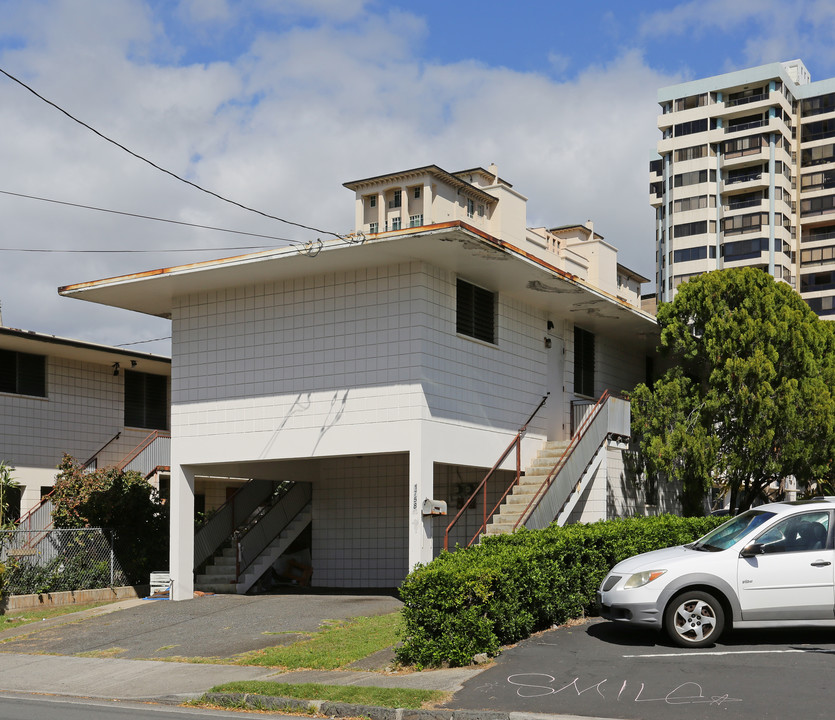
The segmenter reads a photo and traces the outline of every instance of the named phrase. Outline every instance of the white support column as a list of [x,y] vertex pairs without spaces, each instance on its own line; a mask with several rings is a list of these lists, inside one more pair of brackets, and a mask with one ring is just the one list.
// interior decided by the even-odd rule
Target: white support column
[[408,561],[410,570],[418,563],[429,563],[433,558],[433,527],[432,516],[423,516],[422,509],[424,499],[433,499],[434,485],[434,470],[432,457],[425,450],[423,443],[419,442],[411,451],[409,455],[409,522]]
[[357,192],[355,206],[355,225],[354,232],[362,232],[364,228],[364,208],[365,198],[359,193]]
[[432,187],[430,180],[427,178],[424,182],[422,194],[423,216],[424,216],[423,221],[425,225],[429,225],[434,224],[433,208]]
[[401,189],[401,206],[400,210],[401,224],[401,228],[407,228],[409,225],[409,212],[408,208],[409,204],[408,189],[404,184]]
[[385,194],[382,190],[378,192],[377,199],[377,212],[378,232],[383,232],[388,230],[387,224],[387,211]]
[[172,582],[171,600],[192,600],[194,589],[194,472],[187,468],[171,463],[170,496],[170,562],[169,571]]

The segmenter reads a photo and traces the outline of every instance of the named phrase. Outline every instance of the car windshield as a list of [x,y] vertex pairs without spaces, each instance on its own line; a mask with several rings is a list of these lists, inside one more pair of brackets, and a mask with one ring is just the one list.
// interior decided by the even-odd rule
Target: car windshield
[[774,516],[773,512],[757,510],[749,510],[716,528],[688,547],[695,550],[715,552],[729,548],[741,538],[760,526],[769,519]]

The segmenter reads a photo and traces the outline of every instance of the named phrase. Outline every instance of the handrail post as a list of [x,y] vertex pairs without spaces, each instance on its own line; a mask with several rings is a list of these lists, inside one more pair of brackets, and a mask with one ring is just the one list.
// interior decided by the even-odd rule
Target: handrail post
[[487,526],[487,510],[486,506],[487,500],[487,482],[509,455],[515,446],[517,454],[517,471],[516,476],[512,484],[502,495],[498,503],[490,513],[491,517],[513,487],[519,480],[521,473],[521,439],[527,431],[527,427],[546,402],[550,394],[548,391],[542,398],[525,423],[518,431],[514,439],[470,496],[464,503],[456,515],[446,528],[444,536],[444,550],[448,550],[449,532],[458,521],[464,512],[478,496],[479,492],[483,490],[483,520],[482,525],[467,545],[468,548]]
[[517,442],[516,449],[516,472],[515,485],[519,484],[521,473],[521,436]]
[[482,530],[486,525],[486,521],[487,523],[486,516],[487,512],[486,508],[487,504],[487,481],[483,485],[483,519]]

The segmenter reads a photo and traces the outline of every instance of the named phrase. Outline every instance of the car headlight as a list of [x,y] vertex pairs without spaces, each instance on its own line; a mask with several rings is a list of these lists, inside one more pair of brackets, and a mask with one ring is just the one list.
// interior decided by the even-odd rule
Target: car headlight
[[631,575],[629,579],[625,582],[624,587],[626,589],[641,587],[651,582],[667,572],[663,569],[661,570],[655,570],[645,571]]

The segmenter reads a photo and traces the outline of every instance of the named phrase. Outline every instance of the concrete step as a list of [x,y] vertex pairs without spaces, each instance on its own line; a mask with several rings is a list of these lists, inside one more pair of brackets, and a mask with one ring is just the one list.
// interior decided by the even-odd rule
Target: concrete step
[[515,492],[505,498],[505,503],[512,506],[519,505],[524,505],[531,501],[536,495],[536,490],[532,488],[529,492]]
[[195,590],[202,592],[208,592],[220,594],[236,594],[237,590],[237,585],[233,582],[224,583],[224,582],[208,582],[204,583],[195,583]]
[[486,528],[485,534],[490,535],[508,534],[512,532],[514,528],[514,523],[491,523]]
[[234,583],[236,578],[234,573],[230,574],[201,574],[196,576],[195,581],[195,585],[209,585]]

